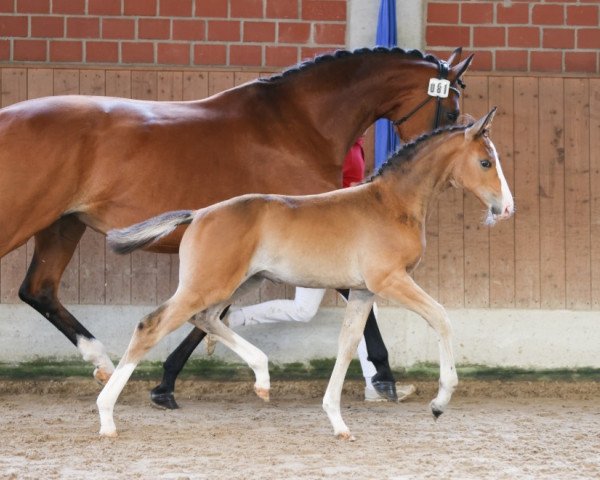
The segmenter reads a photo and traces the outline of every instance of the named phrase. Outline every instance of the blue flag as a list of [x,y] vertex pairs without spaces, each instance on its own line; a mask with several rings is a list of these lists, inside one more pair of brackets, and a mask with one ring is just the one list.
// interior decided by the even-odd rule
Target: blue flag
[[[400,143],[393,126],[392,122],[386,119],[381,119],[376,121],[375,126],[375,168],[378,169],[389,157],[393,153],[398,149]],[[379,12],[376,39],[377,46],[392,47],[397,46],[396,9],[396,4],[395,0],[381,0]]]

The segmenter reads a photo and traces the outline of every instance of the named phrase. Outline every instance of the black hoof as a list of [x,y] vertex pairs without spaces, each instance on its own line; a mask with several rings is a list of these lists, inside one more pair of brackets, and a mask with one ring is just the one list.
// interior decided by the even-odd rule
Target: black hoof
[[173,392],[160,391],[160,385],[151,391],[150,396],[151,400],[155,406],[165,409],[174,410],[180,408],[175,399]]
[[395,381],[378,381],[380,380],[372,382],[373,387],[381,397],[385,398],[387,401],[396,402],[398,401],[398,398],[396,390]]
[[442,415],[443,411],[436,408],[432,408],[432,413],[434,417],[435,421],[436,420]]

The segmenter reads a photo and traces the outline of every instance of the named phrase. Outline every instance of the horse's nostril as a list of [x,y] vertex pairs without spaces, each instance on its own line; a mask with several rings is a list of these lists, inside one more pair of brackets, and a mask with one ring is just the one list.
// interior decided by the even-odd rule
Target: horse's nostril
[[496,206],[492,206],[491,209],[492,214],[497,215],[501,214],[502,210],[500,209]]

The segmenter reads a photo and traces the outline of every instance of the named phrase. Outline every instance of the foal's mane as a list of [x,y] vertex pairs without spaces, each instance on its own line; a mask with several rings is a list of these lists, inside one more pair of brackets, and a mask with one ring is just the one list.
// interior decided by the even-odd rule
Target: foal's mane
[[388,170],[400,168],[401,166],[414,159],[425,143],[426,143],[430,140],[443,134],[455,132],[459,131],[463,131],[472,126],[472,123],[466,125],[454,125],[441,128],[435,130],[424,134],[420,136],[413,141],[400,147],[400,148],[381,165],[377,172],[368,178],[364,183],[367,183],[380,176]]
[[439,59],[433,55],[424,53],[415,49],[407,50],[397,47],[392,48],[382,47],[375,47],[373,48],[362,48],[351,51],[347,50],[338,50],[332,53],[321,54],[312,59],[303,61],[281,72],[268,77],[259,79],[259,81],[267,83],[279,81],[295,74],[325,63],[330,63],[340,59],[351,57],[359,57],[384,54],[387,55],[395,55],[420,60],[424,60],[439,66]]

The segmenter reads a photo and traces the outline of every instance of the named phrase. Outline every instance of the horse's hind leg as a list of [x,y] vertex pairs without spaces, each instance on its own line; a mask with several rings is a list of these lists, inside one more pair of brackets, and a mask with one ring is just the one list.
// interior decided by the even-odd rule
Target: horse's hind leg
[[25,302],[30,305],[45,317],[69,339],[79,350],[85,360],[93,363],[96,368],[94,373],[95,378],[102,383],[106,382],[114,369],[112,362],[106,353],[103,345],[86,329],[76,319],[59,301],[57,293],[61,277],[79,241],[85,230],[86,226],[73,216],[64,216],[45,229],[35,234],[35,251],[26,276],[19,290],[19,297]]
[[354,355],[363,332],[366,320],[373,303],[374,297],[371,292],[354,290],[350,293],[338,344],[338,352],[334,368],[326,391],[323,400],[323,408],[327,414],[334,429],[334,433],[338,438],[346,440],[355,440],[342,418],[340,408],[341,395],[344,379],[350,362]]
[[101,424],[100,434],[107,436],[116,436],[116,429],[113,418],[113,409],[118,397],[138,363],[149,350],[165,336],[182,325],[191,318],[194,313],[201,308],[189,301],[189,295],[184,295],[178,290],[173,297],[142,319],[136,327],[128,347],[112,375],[98,397],[97,402]]

